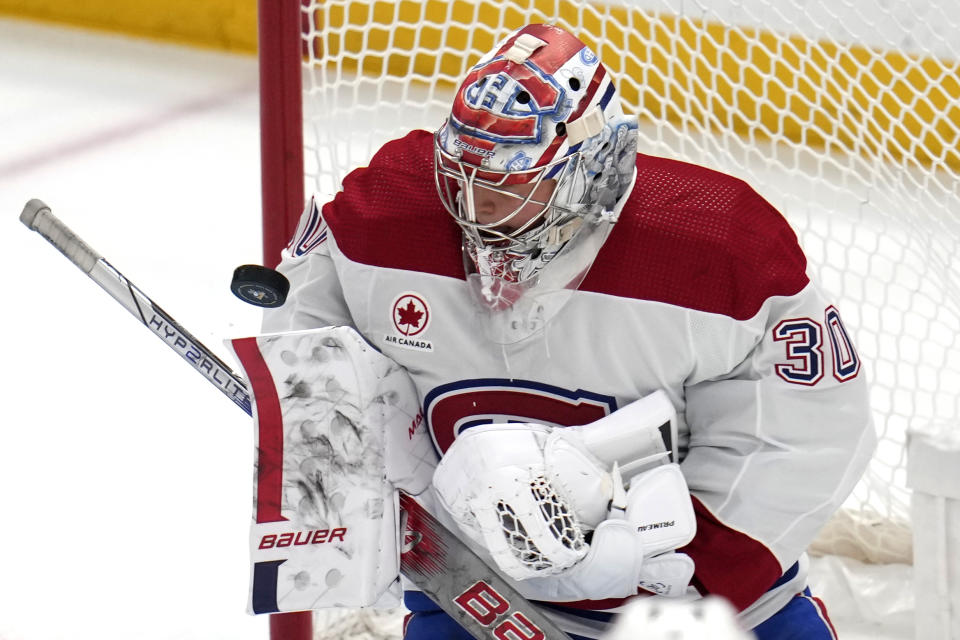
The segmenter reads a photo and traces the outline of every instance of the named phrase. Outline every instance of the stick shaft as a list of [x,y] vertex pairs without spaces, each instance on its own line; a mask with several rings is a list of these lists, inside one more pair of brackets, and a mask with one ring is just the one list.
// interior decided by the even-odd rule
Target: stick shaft
[[210,350],[181,326],[168,314],[56,217],[52,213],[49,207],[41,201],[35,199],[28,202],[20,216],[20,220],[29,228],[37,232],[101,287],[152,332],[183,358],[199,373],[245,411],[251,415],[251,401],[244,381]]

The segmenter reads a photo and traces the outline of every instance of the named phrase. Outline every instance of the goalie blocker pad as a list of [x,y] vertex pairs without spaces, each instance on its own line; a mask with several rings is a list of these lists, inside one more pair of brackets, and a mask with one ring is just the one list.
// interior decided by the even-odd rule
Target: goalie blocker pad
[[251,571],[248,611],[255,614],[297,611],[333,607],[396,606],[399,602],[400,522],[397,489],[416,495],[428,486],[437,460],[423,422],[416,391],[405,370],[367,344],[353,329],[344,326],[229,340],[228,344],[245,372],[253,401],[256,447],[253,522],[250,529]]

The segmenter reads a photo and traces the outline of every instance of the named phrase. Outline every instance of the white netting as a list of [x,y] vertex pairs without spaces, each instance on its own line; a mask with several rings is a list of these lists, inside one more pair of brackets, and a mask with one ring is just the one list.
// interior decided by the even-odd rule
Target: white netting
[[306,165],[308,191],[331,196],[348,169],[363,165],[382,142],[411,128],[435,129],[446,113],[453,88],[472,63],[508,32],[528,22],[552,22],[573,31],[601,55],[629,108],[641,116],[640,151],[700,163],[744,178],[786,215],[796,229],[820,282],[837,300],[846,324],[856,328],[856,342],[872,383],[872,401],[881,442],[868,472],[820,548],[874,560],[909,559],[908,495],[905,486],[905,429],[934,419],[957,423],[960,406],[960,157],[960,5],[953,0],[644,0],[631,3],[543,0],[355,2],[326,0],[304,8]]

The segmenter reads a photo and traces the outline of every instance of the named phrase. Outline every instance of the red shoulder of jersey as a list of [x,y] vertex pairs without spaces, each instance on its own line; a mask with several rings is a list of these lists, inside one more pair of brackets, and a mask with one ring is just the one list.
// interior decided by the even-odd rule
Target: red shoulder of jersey
[[439,200],[433,177],[433,136],[426,131],[416,130],[399,139],[388,142],[375,154],[368,167],[358,169],[347,175],[343,182],[343,188],[332,201],[323,206],[322,215],[333,234],[341,251],[352,261],[376,266],[436,274],[464,279],[460,230]]
[[[781,215],[742,180],[695,165],[651,156],[638,155],[638,178],[618,221],[580,288],[598,293],[667,303],[742,319],[752,317],[770,296],[795,294],[807,284],[806,261],[794,233]],[[341,250],[351,260],[380,267],[402,269],[464,279],[460,230],[439,202],[433,177],[433,137],[420,129],[382,146],[366,168],[356,169],[344,179],[342,191],[321,211]]]
[[806,261],[792,229],[780,213],[742,180],[696,165],[639,154],[637,162],[638,178],[618,221],[580,288],[604,294],[662,302],[745,320],[756,314],[765,300],[773,296],[797,294],[807,283]]

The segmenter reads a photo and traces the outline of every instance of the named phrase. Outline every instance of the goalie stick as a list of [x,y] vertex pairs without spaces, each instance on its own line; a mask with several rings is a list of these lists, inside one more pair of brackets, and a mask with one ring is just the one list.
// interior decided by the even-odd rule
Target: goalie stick
[[[401,493],[400,502],[404,515],[404,538],[401,556],[401,572],[478,640],[561,640],[569,637],[501,577],[411,496]],[[53,215],[49,207],[38,199],[32,199],[25,206],[20,216],[22,224],[41,235],[202,375],[248,414],[252,414],[251,401],[246,382],[109,263]]]

